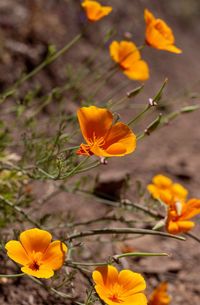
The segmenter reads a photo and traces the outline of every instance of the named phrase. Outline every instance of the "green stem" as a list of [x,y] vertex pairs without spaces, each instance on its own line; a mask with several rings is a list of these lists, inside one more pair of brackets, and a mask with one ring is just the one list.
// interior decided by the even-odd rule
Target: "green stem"
[[8,274],[10,275],[6,274],[0,274],[0,278],[14,278],[24,276],[24,273],[19,273],[21,274]]
[[47,66],[52,63],[57,59],[68,51],[73,45],[79,41],[82,36],[82,34],[78,34],[78,35],[74,37],[71,41],[60,50],[51,56],[47,58],[39,65],[29,73],[25,75],[18,81],[9,89],[8,89],[6,93],[2,95],[3,98],[1,102],[4,102],[7,97],[14,94],[17,88],[19,87],[28,80],[32,78],[33,77]]
[[38,228],[40,228],[40,225],[36,222],[34,221],[30,218],[29,217],[21,208],[17,206],[13,203],[7,199],[5,198],[1,195],[0,196],[0,200],[1,200],[7,205],[17,212],[21,214],[26,220],[30,222],[30,223]]
[[148,107],[147,105],[141,113],[140,113],[134,118],[130,121],[129,121],[127,125],[130,126],[131,125],[140,119],[151,107],[149,104]]
[[151,235],[155,235],[160,236],[167,237],[180,240],[185,240],[185,238],[180,236],[175,236],[177,235],[170,234],[163,232],[156,231],[143,229],[131,228],[105,228],[103,229],[97,229],[79,232],[80,233],[75,233],[68,236],[66,240],[68,241],[72,241],[74,239],[81,238],[89,236],[113,234],[134,234]]

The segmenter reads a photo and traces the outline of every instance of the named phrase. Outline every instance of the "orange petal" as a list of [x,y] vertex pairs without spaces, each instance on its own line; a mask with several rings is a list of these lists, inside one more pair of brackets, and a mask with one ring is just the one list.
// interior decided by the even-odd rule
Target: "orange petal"
[[5,249],[8,251],[7,254],[11,259],[20,264],[23,265],[27,264],[29,261],[29,259],[25,250],[22,245],[19,241],[12,240],[8,242],[7,242],[5,246]]
[[84,9],[86,13],[87,17],[90,21],[97,21],[99,20],[110,13],[112,11],[112,7],[108,6],[104,6],[100,5],[97,1],[96,1],[87,0],[83,1],[81,5]]
[[130,68],[128,68],[124,70],[124,74],[129,78],[134,80],[143,81],[148,79],[149,77],[149,70],[148,66],[146,62],[142,60],[140,60],[132,64],[132,67],[130,64]]
[[84,138],[89,145],[90,141],[94,139],[94,135],[97,138],[104,137],[108,131],[111,127],[113,119],[113,116],[111,112],[104,108],[100,108],[93,106],[89,106],[91,107],[83,107],[78,110],[77,113],[78,118],[81,130],[82,133]]
[[42,261],[44,265],[49,267],[49,269],[57,270],[58,269],[62,266],[64,262],[65,254],[67,252],[67,248],[65,244],[60,241],[57,240],[57,241],[52,242],[48,247],[42,259]]
[[172,222],[174,221],[169,221],[167,228],[167,231],[172,234],[186,233],[187,232],[191,230],[195,225],[195,223],[191,221],[186,221],[178,220],[180,221]]
[[34,252],[32,251],[39,252],[45,252],[51,241],[52,237],[50,233],[46,231],[35,228],[34,229],[30,229],[25,231],[20,234],[20,240],[24,248],[28,254]]
[[123,291],[122,296],[125,297],[131,296],[133,294],[137,294],[135,293],[141,292],[146,289],[146,284],[144,279],[141,274],[133,272],[129,270],[122,270],[119,274],[118,280],[119,284],[123,287]]
[[200,199],[191,199],[186,203],[184,204],[181,217],[179,218],[185,220],[186,220],[190,219],[199,214],[200,214]]
[[169,283],[163,282],[159,285],[159,286],[155,288],[153,292],[149,298],[149,305],[168,305],[170,303],[171,299],[167,292],[168,284]]
[[148,24],[155,20],[155,18],[153,14],[147,9],[145,9],[144,12],[144,17],[146,24]]
[[[112,127],[107,135],[105,139],[105,144],[103,148],[108,152],[109,152],[109,147],[112,151],[112,145],[115,144],[120,144],[124,146],[125,149],[126,147],[126,152],[123,154],[128,154],[133,152],[135,150],[136,146],[136,136],[128,126],[121,122],[119,122],[112,126]],[[120,150],[122,147],[123,146],[119,146]]]
[[104,286],[108,288],[116,283],[118,278],[118,271],[114,266],[108,265],[109,266],[104,266],[96,268],[94,272],[93,270],[92,276],[95,283],[96,284],[102,286]]
[[43,265],[41,266],[40,266],[39,270],[33,270],[27,266],[22,267],[21,270],[23,272],[26,274],[39,278],[47,278],[45,279],[52,277],[54,275],[54,271],[50,268],[47,266]]

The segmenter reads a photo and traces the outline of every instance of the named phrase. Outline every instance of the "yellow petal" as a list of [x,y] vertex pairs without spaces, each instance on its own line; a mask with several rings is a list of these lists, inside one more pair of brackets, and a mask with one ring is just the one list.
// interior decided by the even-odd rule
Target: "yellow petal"
[[147,305],[147,300],[146,296],[142,293],[137,293],[135,294],[134,294],[125,298],[123,298],[123,305]]
[[123,292],[122,296],[125,297],[131,296],[133,294],[137,294],[135,293],[141,292],[146,289],[146,284],[144,279],[141,274],[133,272],[129,270],[122,270],[119,274],[118,280],[119,284],[123,287]]
[[63,264],[64,263],[65,253],[67,252],[67,248],[65,244],[60,241],[57,240],[57,241],[52,242],[48,247],[43,257],[42,258],[42,263],[46,266],[47,266],[51,269],[56,270],[60,268]]
[[92,276],[95,283],[96,284],[102,286],[104,286],[108,288],[113,285],[113,284],[117,282],[118,276],[118,271],[114,266],[108,265],[109,266],[104,266],[96,268],[94,272],[93,270]]
[[115,62],[119,63],[119,46],[120,46],[119,42],[115,41],[114,41],[110,44],[109,48],[110,54],[112,58]]
[[172,180],[167,177],[163,175],[156,175],[155,177],[154,175],[153,182],[154,184],[159,187],[163,188],[163,187],[167,188],[171,186],[172,186]]
[[131,66],[130,64],[130,67],[125,70],[124,69],[124,74],[129,78],[134,80],[143,81],[147,80],[149,77],[149,70],[148,66],[146,62],[142,60],[140,60],[136,62]]
[[54,271],[50,268],[48,268],[48,266],[41,265],[43,266],[40,266],[39,270],[33,270],[27,266],[22,267],[21,270],[23,272],[26,274],[39,278],[46,278],[46,279],[51,277],[54,275]]
[[91,107],[83,107],[78,110],[77,113],[78,118],[81,130],[82,133],[84,138],[89,145],[90,141],[94,139],[94,135],[97,138],[104,137],[108,131],[111,127],[113,119],[113,116],[111,112],[104,108],[100,108],[93,106],[89,106]]
[[179,201],[185,201],[188,194],[187,188],[186,190],[182,185],[178,183],[174,183],[172,186],[172,190],[175,201],[181,200]]
[[19,241],[12,240],[8,242],[7,242],[5,246],[5,248],[8,252],[7,254],[11,259],[20,264],[23,265],[27,264],[29,261],[29,259],[25,250],[22,245]]
[[35,228],[34,229],[30,229],[25,231],[20,234],[20,239],[21,243],[28,254],[34,252],[32,251],[39,252],[45,252],[51,241],[52,237],[50,233],[46,231]]

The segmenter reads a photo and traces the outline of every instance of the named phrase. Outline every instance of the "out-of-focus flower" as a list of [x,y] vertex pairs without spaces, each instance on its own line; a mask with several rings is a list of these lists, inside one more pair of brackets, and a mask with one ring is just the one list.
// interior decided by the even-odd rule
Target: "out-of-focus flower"
[[103,6],[99,3],[96,1],[90,0],[86,0],[82,2],[81,5],[85,11],[88,19],[89,20],[93,22],[97,21],[103,18],[103,17],[108,15],[112,11],[112,7],[110,6]]
[[182,53],[182,50],[178,48],[174,45],[175,43],[175,39],[172,31],[170,27],[161,19],[156,19],[152,13],[149,10],[145,9],[144,14],[144,16],[146,24],[146,31],[145,35],[146,43],[151,46],[157,49],[164,50],[175,53]]
[[146,305],[147,301],[146,297],[143,292],[146,287],[145,279],[139,273],[135,273],[130,270],[123,270],[119,272],[114,266],[108,266],[98,267],[92,274],[95,285],[95,289],[100,298],[108,305],[118,305],[116,304],[128,305],[132,304],[139,305]]
[[49,232],[35,228],[24,231],[21,233],[19,239],[21,241],[12,240],[6,243],[5,247],[7,251],[7,255],[13,260],[23,266],[20,270],[26,274],[31,275],[38,278],[51,278],[54,274],[54,270],[60,269],[64,262],[65,254],[67,252],[67,248],[65,244],[58,240],[51,242],[52,236]]
[[166,225],[166,229],[169,233],[174,234],[184,233],[190,231],[195,225],[196,224],[192,221],[190,219],[199,214],[200,214],[200,199],[190,199],[187,203],[181,202],[177,202],[173,208],[169,208],[168,213],[168,215]]
[[177,183],[173,183],[173,181],[167,177],[163,175],[155,175],[152,181],[154,183],[147,185],[148,192],[149,191],[153,198],[158,199],[159,199],[163,202],[168,205],[172,205],[176,203],[177,202],[183,202],[187,199],[188,192],[182,185]]
[[136,146],[136,137],[132,131],[128,126],[121,122],[113,123],[113,117],[112,113],[108,110],[104,108],[100,108],[93,106],[88,107],[83,107],[79,109],[77,113],[80,126],[82,134],[87,144],[81,144],[77,154],[89,156],[94,155],[101,157],[123,156],[131,153],[135,150]]
[[129,41],[120,41],[122,42],[113,41],[110,46],[110,54],[112,58],[120,67],[125,75],[129,78],[135,80],[142,80],[140,81],[147,80],[149,77],[149,69],[147,64],[143,59],[142,61],[140,53],[139,51],[134,43]]
[[167,291],[168,287],[168,283],[166,282],[161,282],[159,286],[155,288],[151,295],[150,294],[148,305],[166,305],[170,304],[171,300],[171,297],[169,296]]

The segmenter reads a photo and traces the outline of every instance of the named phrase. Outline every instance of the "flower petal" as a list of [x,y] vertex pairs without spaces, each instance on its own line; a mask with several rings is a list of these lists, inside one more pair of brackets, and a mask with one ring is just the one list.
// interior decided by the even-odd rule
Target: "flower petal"
[[12,240],[8,242],[7,242],[5,246],[5,249],[8,251],[7,254],[11,259],[20,264],[23,265],[27,264],[29,261],[29,259],[25,250],[22,245],[19,241]]
[[156,20],[155,19],[155,18],[153,14],[147,9],[145,9],[144,12],[144,17],[146,24],[148,24]]
[[93,140],[94,136],[97,138],[104,137],[108,131],[111,127],[113,119],[113,117],[112,113],[108,110],[104,108],[100,108],[93,106],[89,106],[91,107],[83,107],[78,110],[77,113],[78,118],[82,134],[88,145],[90,141]]
[[90,21],[97,21],[99,20],[110,13],[112,11],[112,7],[108,6],[104,6],[100,5],[97,1],[96,1],[87,0],[83,1],[81,5],[84,9],[86,13],[87,17]]
[[195,198],[191,199],[186,203],[183,206],[182,214],[180,218],[181,219],[186,220],[190,219],[195,216],[199,214],[200,214],[200,199],[193,199]]
[[67,248],[65,244],[58,240],[53,242],[48,246],[48,247],[42,259],[43,264],[51,269],[56,270],[60,268],[63,264],[64,263],[65,253],[67,252]]
[[168,221],[167,226],[167,231],[172,234],[176,234],[185,233],[191,230],[195,225],[195,223],[191,221],[187,221],[178,220],[178,221],[174,222],[176,221]]
[[136,146],[136,136],[128,126],[121,122],[119,122],[112,126],[112,127],[107,135],[105,139],[105,144],[103,148],[109,153],[109,148],[112,150],[111,144],[112,145],[117,143],[122,145],[126,148],[126,152],[123,154],[127,154],[131,153],[135,150]]
[[93,270],[92,276],[95,283],[96,284],[102,286],[104,286],[108,288],[113,285],[113,284],[117,282],[118,276],[118,271],[114,266],[108,265],[109,266],[104,266],[96,268],[94,272]]
[[147,305],[147,299],[145,295],[146,294],[140,293],[136,293],[136,294],[129,296],[125,298],[123,298],[123,304],[126,305]]
[[24,248],[28,254],[34,252],[32,251],[39,252],[45,252],[51,241],[52,237],[50,233],[46,231],[35,228],[34,229],[30,229],[25,231],[20,234],[20,240]]
[[52,277],[54,275],[54,271],[50,268],[46,267],[48,266],[42,265],[41,265],[39,269],[40,270],[34,270],[30,268],[27,266],[22,267],[21,270],[23,272],[26,274],[39,278],[47,278],[45,279]]
[[147,80],[149,77],[149,70],[148,66],[146,62],[142,60],[140,60],[130,65],[130,67],[124,70],[124,74],[129,78],[135,80],[144,81],[142,80]]
[[123,295],[122,293],[123,298],[126,297],[130,296],[139,292],[141,292],[146,289],[146,284],[144,279],[141,274],[133,272],[130,270],[122,270],[119,274],[118,281],[121,287],[122,285],[123,289]]

